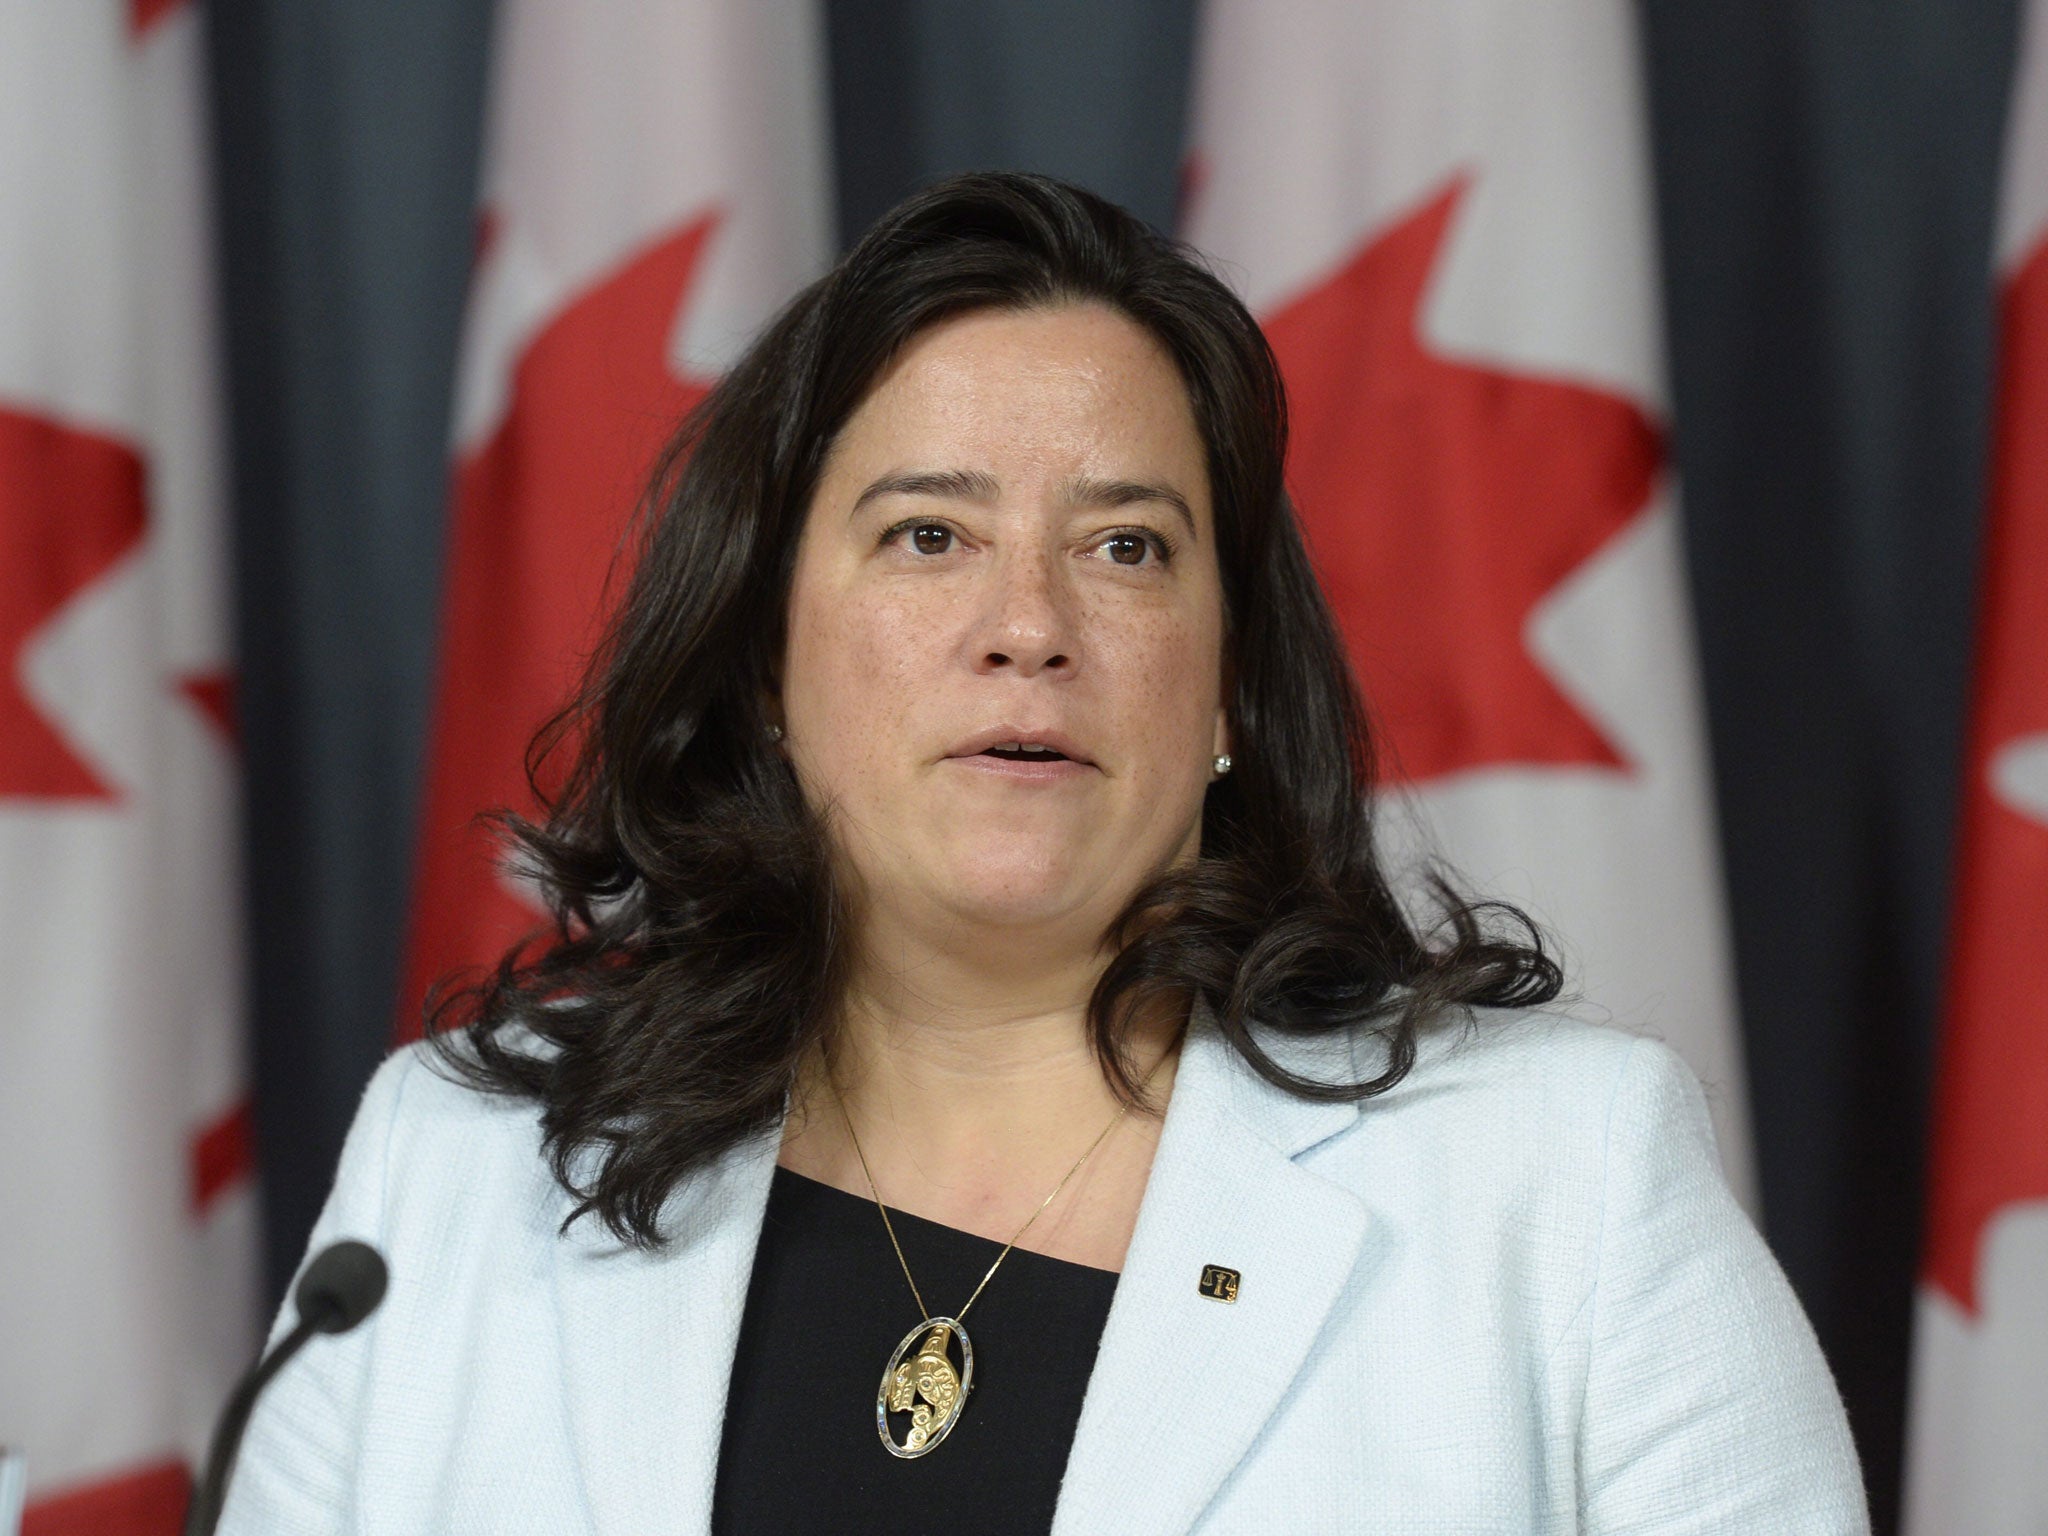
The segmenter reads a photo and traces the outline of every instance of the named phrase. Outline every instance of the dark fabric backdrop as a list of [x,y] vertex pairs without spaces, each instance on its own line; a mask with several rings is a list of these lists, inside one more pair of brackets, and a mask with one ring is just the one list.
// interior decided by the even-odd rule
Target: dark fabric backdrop
[[[1992,203],[2015,15],[2012,0],[1643,0],[1679,458],[1731,895],[1767,1233],[1821,1332],[1863,1448],[1881,1532],[1894,1527],[1921,1168],[1983,476]],[[448,399],[473,230],[471,208],[487,63],[491,0],[364,7],[347,0],[214,0],[213,53],[234,428],[252,901],[257,1119],[273,1295],[281,1292],[323,1196],[361,1085],[388,1046],[441,555]],[[959,168],[1016,166],[1067,176],[1170,224],[1195,27],[1195,0],[830,0],[826,6],[842,232],[850,236],[912,187]]]

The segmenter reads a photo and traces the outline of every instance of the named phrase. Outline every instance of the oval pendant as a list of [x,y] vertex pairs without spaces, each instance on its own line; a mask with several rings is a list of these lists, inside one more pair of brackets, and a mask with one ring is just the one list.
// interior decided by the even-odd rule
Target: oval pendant
[[[973,1381],[973,1349],[966,1331],[954,1318],[940,1317],[926,1319],[903,1338],[884,1369],[876,1403],[876,1426],[882,1442],[892,1455],[909,1460],[929,1453],[950,1433],[960,1416]],[[903,1436],[899,1441],[891,1423],[903,1425]]]

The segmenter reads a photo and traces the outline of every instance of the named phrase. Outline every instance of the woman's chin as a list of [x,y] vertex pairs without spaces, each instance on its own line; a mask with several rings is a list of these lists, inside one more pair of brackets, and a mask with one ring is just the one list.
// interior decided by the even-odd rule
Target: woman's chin
[[943,909],[959,921],[981,928],[1024,932],[1034,929],[1059,930],[1085,920],[1104,926],[1113,919],[1123,903],[1098,913],[1095,909],[1103,905],[1103,883],[1062,864],[1032,863],[1026,864],[1004,863],[958,872],[934,893]]

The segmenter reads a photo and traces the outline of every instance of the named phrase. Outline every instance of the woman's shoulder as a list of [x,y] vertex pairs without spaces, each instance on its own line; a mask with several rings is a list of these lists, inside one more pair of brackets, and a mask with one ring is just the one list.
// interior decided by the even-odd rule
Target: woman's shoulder
[[[1352,1129],[1317,1151],[1316,1160],[1327,1175],[1392,1199],[1453,1210],[1460,1220],[1518,1222],[1539,1211],[1565,1229],[1580,1225],[1595,1233],[1618,1188],[1652,1177],[1710,1204],[1735,1208],[1726,1186],[1701,1082],[1675,1050],[1652,1035],[1548,1009],[1476,1010],[1421,1026],[1412,1067],[1392,1089],[1363,1101]],[[1368,1028],[1353,1035],[1351,1054],[1367,1072],[1384,1061],[1385,1043]]]
[[1413,1088],[1419,1096],[1435,1087],[1446,1101],[1462,1100],[1461,1114],[1468,1129],[1489,1131],[1512,1154],[1598,1186],[1610,1197],[1616,1182],[1648,1173],[1697,1188],[1705,1198],[1731,1204],[1709,1106],[1710,1089],[1675,1048],[1650,1030],[1591,1020],[1561,1010],[1479,1011],[1468,1026],[1419,1053]]
[[[1606,1121],[1620,1098],[1632,1091],[1646,1092],[1686,1119],[1696,1101],[1703,1110],[1705,1088],[1679,1053],[1650,1030],[1590,1019],[1565,1008],[1460,1008],[1421,1022],[1414,1031],[1414,1063],[1391,1089],[1365,1102],[1378,1118],[1518,1124],[1533,1117],[1547,1122]],[[1327,1043],[1314,1049],[1323,1064],[1341,1055],[1360,1078],[1385,1069],[1390,1035],[1383,1020],[1357,1024],[1336,1052]]]
[[[463,1079],[451,1060],[446,1043],[419,1040],[396,1048],[379,1064],[365,1088],[356,1119],[357,1125],[381,1123],[391,1136],[445,1138],[466,1141],[479,1137],[513,1140],[530,1139],[538,1135],[539,1111],[534,1101],[483,1089]],[[528,1031],[508,1031],[501,1043],[507,1049],[535,1057],[545,1053]]]
[[[465,1081],[434,1042],[420,1041],[396,1049],[377,1067],[365,1089],[343,1149],[330,1202],[336,1213],[360,1230],[390,1231],[394,1226],[435,1225],[458,1210],[473,1216],[483,1208],[510,1204],[527,1209],[536,1219],[536,1230],[549,1229],[561,1214],[545,1215],[558,1190],[544,1155],[540,1108],[535,1101],[484,1090]],[[507,1048],[531,1049],[528,1043],[509,1038]]]
[[1418,1033],[1418,1069],[1465,1075],[1471,1080],[1520,1079],[1533,1073],[1545,1081],[1582,1081],[1616,1071],[1640,1053],[1677,1060],[1676,1053],[1649,1029],[1598,1019],[1567,1006],[1550,1005],[1526,1008],[1470,1008],[1448,1013],[1421,1026]]

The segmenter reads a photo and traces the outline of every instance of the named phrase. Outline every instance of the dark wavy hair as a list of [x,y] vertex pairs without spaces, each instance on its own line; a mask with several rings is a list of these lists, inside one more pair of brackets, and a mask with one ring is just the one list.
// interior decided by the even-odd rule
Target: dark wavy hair
[[[778,1124],[801,1059],[834,1030],[849,962],[850,919],[832,877],[825,828],[767,733],[797,539],[833,439],[885,367],[926,327],[969,310],[1104,304],[1147,330],[1178,364],[1206,450],[1224,595],[1234,770],[1207,791],[1199,859],[1138,891],[1105,940],[1112,954],[1088,1005],[1093,1048],[1118,1094],[1140,1097],[1125,1042],[1140,1013],[1206,1000],[1227,1040],[1265,1078],[1308,1099],[1359,1099],[1389,1090],[1413,1065],[1418,1027],[1445,1012],[1551,1001],[1561,979],[1534,926],[1513,907],[1461,900],[1440,877],[1429,882],[1435,921],[1423,932],[1399,903],[1374,850],[1372,736],[1283,486],[1287,418],[1281,379],[1265,338],[1243,304],[1190,252],[1092,194],[1040,176],[977,173],[941,183],[901,204],[780,314],[687,421],[660,463],[627,550],[631,577],[577,693],[534,740],[526,763],[543,815],[494,814],[514,858],[545,892],[554,921],[483,976],[445,982],[429,1003],[431,1041],[456,1074],[478,1087],[537,1101],[552,1172],[576,1202],[565,1226],[592,1212],[623,1242],[659,1246],[663,1205],[677,1183],[729,1148]],[[1365,1081],[1317,1082],[1287,1071],[1260,1045],[1251,1021],[1294,1034],[1374,1028],[1386,1047]]]

